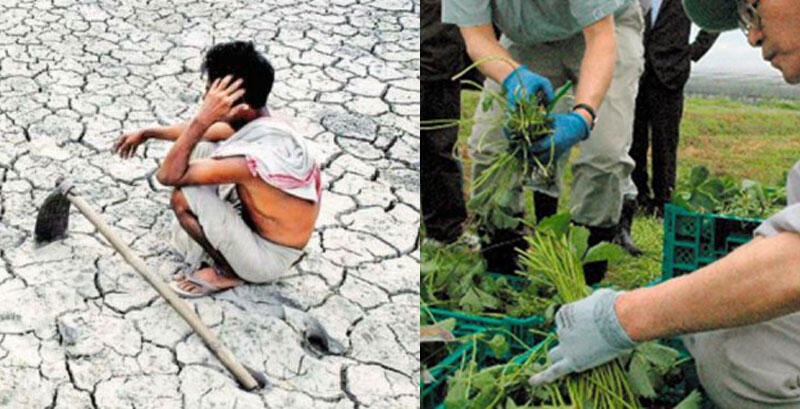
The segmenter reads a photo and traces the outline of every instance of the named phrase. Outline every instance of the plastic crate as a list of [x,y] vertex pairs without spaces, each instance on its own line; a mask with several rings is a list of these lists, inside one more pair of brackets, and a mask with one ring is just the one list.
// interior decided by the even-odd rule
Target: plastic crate
[[[685,374],[691,378],[687,378],[688,384],[684,387],[687,394],[699,386],[699,381],[696,377],[694,362],[689,356],[689,359],[682,364],[681,367]],[[543,341],[530,348],[530,349],[511,358],[510,361],[518,365],[522,365],[529,359],[530,355],[545,347],[545,342]],[[710,402],[710,400],[703,396],[701,407],[703,409],[719,409]],[[438,402],[436,406],[432,409],[447,409],[443,402]],[[659,341],[660,343],[675,348],[671,342]],[[657,279],[647,285],[656,285],[661,281]],[[423,406],[422,409],[431,409],[431,406]],[[684,358],[682,355],[679,360]],[[557,343],[551,345],[553,346],[557,345]]]
[[[523,364],[533,352],[544,347],[544,343],[540,341],[539,343],[524,351],[520,352],[516,355],[510,358],[511,361],[519,365]],[[433,406],[429,406],[433,400],[429,398],[426,402],[423,397],[422,405],[421,409],[445,409],[445,406],[443,402],[435,402]],[[478,368],[483,368],[491,364],[485,360],[480,358],[481,354],[479,352],[477,357]],[[439,392],[443,395],[437,395],[439,396],[445,396],[447,384],[445,381],[440,384],[443,389]],[[468,354],[472,352],[472,343],[470,343],[470,348],[466,349],[461,355],[466,359]],[[454,368],[448,375],[448,377],[454,373],[456,368]],[[479,349],[482,347],[478,344]]]
[[447,381],[463,363],[473,351],[474,345],[471,341],[462,345],[440,362],[433,367],[427,369],[432,378],[434,379],[431,383],[423,384],[421,379],[420,390],[420,397],[421,409],[432,409],[441,405],[443,398],[446,394]]
[[692,212],[676,205],[666,204],[664,218],[664,238],[662,276],[664,280],[694,271],[723,257],[752,238],[752,233],[763,220],[758,219],[744,218],[734,216]]
[[477,332],[484,332],[488,335],[500,334],[505,335],[512,353],[519,353],[538,343],[542,337],[531,330],[544,330],[543,325],[545,321],[544,317],[534,316],[525,318],[503,317],[490,317],[432,308],[428,310],[432,315],[435,321],[439,321],[452,318],[456,320],[457,326],[454,335],[459,336]]
[[[422,409],[431,409],[435,407],[443,407],[442,401],[446,395],[448,379],[474,357],[479,369],[493,365],[507,362],[512,359],[516,359],[521,354],[530,353],[528,349],[512,348],[504,357],[496,358],[487,343],[488,338],[476,341],[470,338],[434,366],[426,369],[434,380],[427,384],[420,384],[420,396]],[[474,327],[468,324],[458,323],[454,332],[460,336],[479,335],[487,329]],[[474,331],[466,335],[461,333],[471,330]],[[485,336],[492,337],[491,332],[486,332]],[[532,347],[539,347],[540,341]]]

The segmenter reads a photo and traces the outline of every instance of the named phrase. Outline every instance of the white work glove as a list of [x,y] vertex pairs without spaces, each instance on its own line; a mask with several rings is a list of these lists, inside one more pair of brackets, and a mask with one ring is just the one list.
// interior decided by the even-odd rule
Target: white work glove
[[552,382],[570,373],[581,372],[608,362],[635,347],[637,343],[631,340],[619,323],[615,310],[615,301],[622,292],[606,289],[600,289],[584,299],[562,306],[556,314],[556,322],[559,345],[548,352],[548,356],[552,362],[552,366],[546,370],[531,377],[528,382],[534,386]]

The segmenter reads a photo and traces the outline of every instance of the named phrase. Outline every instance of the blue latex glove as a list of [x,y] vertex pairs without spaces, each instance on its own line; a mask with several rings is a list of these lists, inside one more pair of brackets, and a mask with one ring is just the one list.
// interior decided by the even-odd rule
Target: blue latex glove
[[579,142],[588,138],[590,133],[590,127],[586,120],[579,114],[574,112],[563,114],[558,114],[552,115],[554,122],[554,132],[549,136],[532,144],[530,148],[532,154],[536,156],[543,163],[549,163],[551,151],[551,145],[554,145],[553,159],[555,160],[568,151],[571,147]]
[[584,299],[562,306],[556,314],[557,333],[559,344],[547,353],[553,364],[550,368],[531,377],[528,382],[533,386],[549,383],[573,372],[581,372],[608,362],[633,349],[638,344],[631,340],[620,324],[615,309],[615,300],[623,293],[609,289],[600,289]]
[[542,103],[549,104],[554,100],[554,94],[552,84],[548,79],[529,70],[527,66],[521,65],[514,70],[504,79],[502,84],[506,91],[506,100],[509,109],[513,110],[520,99],[524,98],[528,99],[535,95],[541,90],[544,97]]

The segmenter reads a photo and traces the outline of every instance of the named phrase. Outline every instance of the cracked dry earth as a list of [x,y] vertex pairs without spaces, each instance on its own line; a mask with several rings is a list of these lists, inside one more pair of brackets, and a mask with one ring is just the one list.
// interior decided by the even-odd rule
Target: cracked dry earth
[[[0,407],[7,408],[411,408],[418,407],[419,363],[418,327],[419,269],[418,0],[193,1],[0,1],[0,323]],[[265,371],[273,386],[253,393],[243,391],[184,322],[73,208],[67,239],[37,248],[31,233],[38,208],[60,174],[74,179],[77,193],[89,201],[146,263],[166,280],[182,263],[167,240],[174,217],[168,209],[169,191],[151,177],[169,144],[151,140],[130,161],[111,156],[110,145],[122,132],[189,119],[205,85],[198,72],[202,53],[211,44],[234,39],[252,39],[275,65],[277,80],[269,103],[283,113],[301,118],[301,134],[312,141],[325,168],[322,212],[306,256],[285,279],[270,285],[244,286],[210,298],[189,301],[202,318],[243,363]],[[343,356],[316,356],[301,346],[303,321],[314,316],[345,349]]]

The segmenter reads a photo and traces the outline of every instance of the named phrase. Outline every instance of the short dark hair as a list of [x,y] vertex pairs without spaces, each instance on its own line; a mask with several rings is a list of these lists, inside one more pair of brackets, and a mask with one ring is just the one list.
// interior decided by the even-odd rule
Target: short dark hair
[[243,100],[253,108],[260,108],[264,106],[271,91],[274,80],[274,69],[267,59],[256,50],[252,42],[248,41],[234,41],[215,45],[206,52],[201,68],[201,72],[207,75],[207,81],[211,82],[218,78],[222,78],[229,74],[244,80],[242,87],[246,90]]

